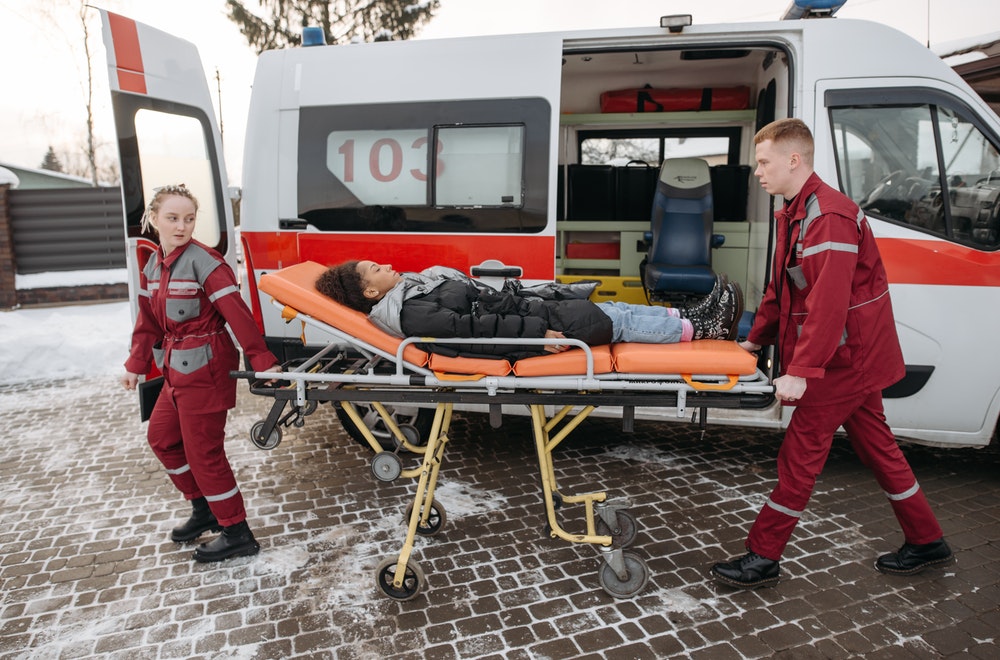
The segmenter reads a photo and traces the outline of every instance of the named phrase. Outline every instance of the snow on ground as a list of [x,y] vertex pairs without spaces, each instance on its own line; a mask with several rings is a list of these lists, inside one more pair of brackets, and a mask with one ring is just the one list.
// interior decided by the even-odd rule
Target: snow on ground
[[0,335],[2,342],[0,349],[0,386],[28,382],[86,377],[116,376],[124,371],[123,365],[128,353],[132,324],[128,302],[105,303],[0,311]]

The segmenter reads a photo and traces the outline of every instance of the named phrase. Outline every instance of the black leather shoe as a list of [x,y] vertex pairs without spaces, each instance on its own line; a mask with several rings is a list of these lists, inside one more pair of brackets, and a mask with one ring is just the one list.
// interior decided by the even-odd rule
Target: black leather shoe
[[211,511],[205,498],[192,499],[192,514],[186,522],[171,531],[171,540],[180,543],[192,542],[205,532],[210,531],[216,532],[222,530],[222,526],[218,524],[217,519]]
[[779,562],[762,557],[750,551],[742,557],[727,563],[719,563],[714,565],[711,570],[711,574],[716,580],[733,587],[748,589],[775,585],[779,579]]
[[875,568],[882,573],[897,575],[914,575],[929,567],[949,563],[953,558],[953,553],[943,538],[927,544],[916,545],[905,543],[898,552],[882,555],[875,561]]
[[223,528],[221,534],[216,539],[198,546],[195,550],[193,557],[196,561],[205,563],[221,561],[232,557],[249,556],[257,554],[260,549],[260,545],[255,539],[246,522],[244,521],[234,525]]

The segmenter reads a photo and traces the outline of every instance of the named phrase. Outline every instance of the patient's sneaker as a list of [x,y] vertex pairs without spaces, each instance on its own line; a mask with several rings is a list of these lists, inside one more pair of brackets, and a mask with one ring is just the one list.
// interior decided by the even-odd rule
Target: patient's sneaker
[[698,313],[687,317],[691,322],[694,329],[693,340],[712,339],[735,340],[737,336],[739,323],[743,313],[743,293],[737,282],[729,282],[722,288],[716,305],[705,309]]
[[723,273],[716,275],[716,281],[712,291],[703,299],[690,306],[677,308],[681,317],[690,319],[693,316],[698,316],[708,310],[713,310],[718,304],[719,299],[729,282],[728,277]]

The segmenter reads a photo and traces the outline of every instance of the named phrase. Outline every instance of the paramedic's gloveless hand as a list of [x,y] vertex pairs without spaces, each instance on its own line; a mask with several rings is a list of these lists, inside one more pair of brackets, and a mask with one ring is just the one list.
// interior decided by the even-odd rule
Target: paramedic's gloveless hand
[[137,386],[138,382],[138,374],[127,372],[121,376],[119,380],[126,390],[135,390]]
[[806,390],[807,382],[805,378],[785,374],[774,380],[773,384],[775,388],[775,396],[780,401],[785,401],[794,402],[801,398]]
[[739,342],[739,346],[743,349],[751,353],[755,353],[761,349],[760,345],[753,343],[749,341],[742,341],[744,342]]

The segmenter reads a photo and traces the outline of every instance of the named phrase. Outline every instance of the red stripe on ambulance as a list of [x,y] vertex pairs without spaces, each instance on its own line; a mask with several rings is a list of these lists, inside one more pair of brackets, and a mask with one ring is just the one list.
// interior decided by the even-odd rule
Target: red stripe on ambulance
[[253,255],[255,270],[266,270],[288,266],[303,261],[311,261],[331,265],[350,260],[371,260],[390,264],[398,271],[418,271],[433,265],[446,265],[468,272],[470,267],[491,259],[523,268],[523,279],[551,280],[555,278],[554,266],[555,240],[554,236],[524,235],[510,235],[378,234],[338,234],[259,232],[243,232],[247,253]]
[[1000,260],[997,252],[985,252],[940,240],[919,240],[888,238],[881,238],[877,240],[889,281],[894,284],[916,284],[962,286],[1000,286]]
[[136,25],[135,21],[107,11],[108,21],[111,29],[114,46],[117,75],[120,90],[142,94],[147,93],[143,63]]

